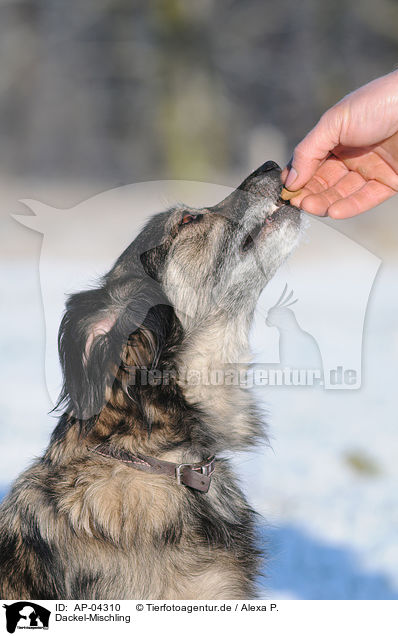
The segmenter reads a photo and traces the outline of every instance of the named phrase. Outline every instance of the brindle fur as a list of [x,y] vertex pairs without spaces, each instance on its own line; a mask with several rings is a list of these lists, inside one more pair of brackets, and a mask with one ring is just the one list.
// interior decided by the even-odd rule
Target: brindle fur
[[[177,374],[183,369],[208,370],[246,366],[249,360],[247,340],[248,330],[259,293],[298,240],[299,213],[289,206],[278,212],[272,232],[259,240],[247,255],[239,251],[245,236],[275,210],[280,187],[279,168],[269,162],[250,176],[232,195],[215,207],[196,211],[178,207],[154,217],[95,289],[71,296],[60,329],[59,346],[65,381],[60,403],[66,406],[44,455],[19,477],[0,508],[0,597],[7,599],[107,599],[111,598],[194,599],[253,598],[261,559],[255,540],[255,515],[242,494],[228,459],[219,455],[247,448],[263,437],[261,419],[248,389],[234,385],[209,386],[206,382],[190,385]],[[209,492],[205,494],[177,484],[171,477],[138,471],[113,458],[92,453],[91,448],[102,441],[131,452],[177,462],[198,462],[213,454],[218,456]],[[157,385],[143,384],[135,368],[157,369],[170,372],[170,382]],[[180,219],[186,212],[203,215],[196,221],[181,227]]]

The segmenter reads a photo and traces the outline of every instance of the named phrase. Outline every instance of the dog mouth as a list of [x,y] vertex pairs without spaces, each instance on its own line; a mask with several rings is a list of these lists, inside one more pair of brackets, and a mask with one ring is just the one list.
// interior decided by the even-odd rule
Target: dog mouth
[[289,217],[299,215],[299,210],[286,201],[278,197],[274,204],[274,209],[266,215],[265,219],[255,225],[243,239],[240,245],[240,250],[241,254],[245,254],[253,250],[257,243],[275,230],[283,220]]

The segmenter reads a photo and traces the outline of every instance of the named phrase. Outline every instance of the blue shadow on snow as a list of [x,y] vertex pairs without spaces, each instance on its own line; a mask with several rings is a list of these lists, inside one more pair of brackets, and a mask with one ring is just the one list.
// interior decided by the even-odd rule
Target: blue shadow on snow
[[266,526],[260,528],[260,543],[266,547],[268,556],[261,581],[261,586],[266,597],[271,598],[285,597],[298,599],[331,600],[339,599],[350,600],[367,600],[398,599],[398,591],[393,588],[387,576],[383,573],[363,570],[361,566],[359,555],[347,547],[327,543],[311,536],[298,527],[288,525],[277,528]]

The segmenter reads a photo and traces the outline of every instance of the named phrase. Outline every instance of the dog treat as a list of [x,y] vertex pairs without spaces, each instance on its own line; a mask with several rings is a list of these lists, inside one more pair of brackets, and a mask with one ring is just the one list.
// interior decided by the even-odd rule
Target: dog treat
[[302,190],[301,189],[296,191],[291,191],[285,188],[282,188],[282,190],[280,196],[282,199],[288,201],[293,198],[297,196],[301,193]]

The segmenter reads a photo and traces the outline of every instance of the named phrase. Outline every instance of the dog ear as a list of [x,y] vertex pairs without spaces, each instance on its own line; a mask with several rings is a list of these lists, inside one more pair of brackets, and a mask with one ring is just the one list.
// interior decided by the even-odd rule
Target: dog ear
[[58,405],[66,403],[70,413],[77,419],[86,422],[89,429],[90,422],[94,422],[106,402],[108,389],[112,386],[122,361],[122,354],[128,344],[128,361],[130,365],[152,367],[156,366],[165,343],[173,311],[167,299],[156,284],[140,279],[129,280],[72,295],[68,300],[65,313],[60,326],[58,343],[60,359],[64,377],[64,382]]

